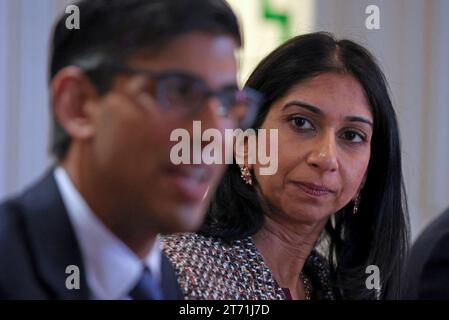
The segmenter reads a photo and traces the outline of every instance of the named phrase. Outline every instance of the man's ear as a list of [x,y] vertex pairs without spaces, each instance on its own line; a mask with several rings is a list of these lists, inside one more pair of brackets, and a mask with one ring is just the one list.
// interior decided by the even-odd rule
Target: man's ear
[[60,124],[73,139],[88,139],[92,137],[95,131],[95,124],[93,103],[98,99],[98,94],[91,82],[79,68],[73,66],[69,66],[60,70],[54,77],[51,82],[50,86],[53,109],[55,116]]

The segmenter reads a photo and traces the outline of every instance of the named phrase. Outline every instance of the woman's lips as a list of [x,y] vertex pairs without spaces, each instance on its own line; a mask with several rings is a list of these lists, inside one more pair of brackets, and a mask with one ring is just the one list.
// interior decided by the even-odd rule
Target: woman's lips
[[301,190],[305,193],[310,196],[317,197],[321,197],[330,195],[335,193],[335,191],[325,186],[311,183],[303,182],[294,182],[295,185]]

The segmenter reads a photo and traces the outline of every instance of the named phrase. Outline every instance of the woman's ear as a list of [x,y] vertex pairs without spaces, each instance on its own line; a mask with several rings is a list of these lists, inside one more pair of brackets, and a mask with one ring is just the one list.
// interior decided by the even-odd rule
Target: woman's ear
[[354,201],[358,201],[356,200],[360,198],[361,189],[362,190],[365,185],[367,177],[367,173],[368,175],[367,171],[362,179],[361,183],[358,189],[356,194],[355,195],[352,199]]
[[73,139],[88,139],[92,137],[95,131],[94,113],[92,111],[92,104],[98,97],[96,90],[90,81],[80,69],[74,66],[70,66],[60,70],[53,78],[50,85],[52,104],[54,114],[59,123]]
[[236,141],[234,145],[234,154],[237,165],[245,165],[251,171],[255,163],[257,154],[256,155],[257,148],[256,135],[251,133],[246,132],[242,132],[236,137]]
[[360,187],[361,190],[365,185],[368,173],[369,172],[366,172],[362,180]]

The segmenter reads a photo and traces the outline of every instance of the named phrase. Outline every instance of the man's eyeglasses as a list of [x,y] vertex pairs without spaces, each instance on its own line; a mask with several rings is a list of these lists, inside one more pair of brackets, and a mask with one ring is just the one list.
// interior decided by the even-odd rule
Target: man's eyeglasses
[[225,87],[218,91],[211,90],[205,82],[201,78],[186,72],[178,71],[155,72],[145,69],[137,68],[120,64],[109,64],[101,67],[113,73],[120,73],[136,75],[141,75],[151,80],[152,90],[155,99],[161,106],[167,110],[173,110],[181,113],[185,115],[193,115],[200,111],[210,97],[216,97],[220,103],[218,110],[220,116],[228,117],[235,121],[239,128],[245,129],[251,126],[256,116],[262,101],[262,95],[255,90],[248,88],[241,90],[235,86],[231,86]]

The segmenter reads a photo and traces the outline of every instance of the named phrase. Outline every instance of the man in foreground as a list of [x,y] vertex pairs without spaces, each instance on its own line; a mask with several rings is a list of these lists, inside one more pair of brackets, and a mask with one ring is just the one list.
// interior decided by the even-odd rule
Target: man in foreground
[[236,128],[248,121],[249,110],[255,107],[256,98],[237,89],[235,51],[242,45],[236,17],[223,0],[196,0],[186,1],[164,0],[85,0],[77,3],[81,17],[80,29],[67,30],[64,15],[56,24],[52,41],[49,85],[54,126],[52,150],[58,161],[42,179],[19,196],[0,204],[0,298],[7,299],[177,299],[182,297],[170,263],[160,251],[157,234],[195,230],[201,223],[208,200],[224,170],[223,165],[174,165],[170,159],[170,133],[177,127],[192,131],[192,120],[201,121],[203,129],[216,128],[223,132],[226,128]]

